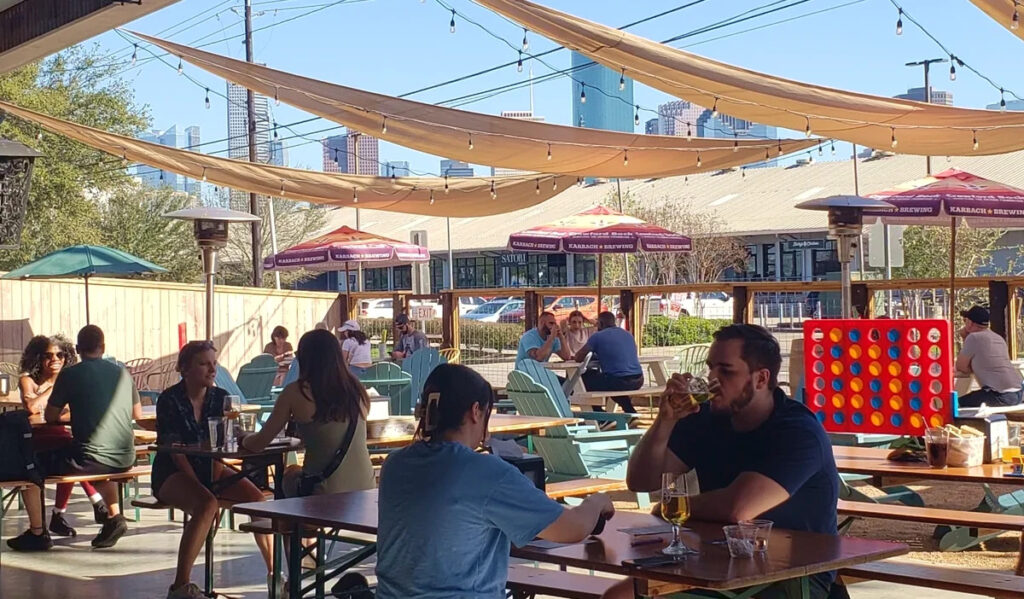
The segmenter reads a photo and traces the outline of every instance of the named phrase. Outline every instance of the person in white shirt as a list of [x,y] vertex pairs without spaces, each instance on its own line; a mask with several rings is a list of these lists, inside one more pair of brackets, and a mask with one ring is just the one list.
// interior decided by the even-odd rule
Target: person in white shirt
[[342,340],[342,352],[349,369],[355,376],[359,377],[372,365],[371,352],[371,345],[365,333],[361,331],[359,323],[354,319],[350,319],[339,328],[339,335]]
[[968,310],[961,312],[965,325],[959,332],[963,340],[962,348],[956,359],[955,368],[959,375],[973,375],[981,388],[959,398],[959,406],[964,407],[978,407],[983,403],[989,406],[1005,406],[1021,404],[1022,398],[1022,375],[1010,360],[1007,344],[1003,337],[989,329],[990,314],[988,310],[980,306],[974,306]]

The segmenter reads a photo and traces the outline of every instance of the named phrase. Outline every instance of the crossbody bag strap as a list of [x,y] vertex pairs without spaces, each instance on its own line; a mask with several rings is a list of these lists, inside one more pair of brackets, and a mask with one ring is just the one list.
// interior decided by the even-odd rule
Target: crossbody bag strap
[[343,440],[331,461],[319,476],[320,482],[325,481],[330,478],[341,464],[353,440],[358,423],[358,417],[350,422]]

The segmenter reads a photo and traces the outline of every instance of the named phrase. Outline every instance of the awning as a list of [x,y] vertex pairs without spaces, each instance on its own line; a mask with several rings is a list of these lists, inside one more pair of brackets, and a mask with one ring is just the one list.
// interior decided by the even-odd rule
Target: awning
[[[1020,1],[1008,0],[971,0],[971,2],[997,22],[1019,38],[1024,40],[1024,30],[1020,26],[1020,20],[1024,15],[1024,5]],[[1014,19],[1014,13],[1018,16]]]

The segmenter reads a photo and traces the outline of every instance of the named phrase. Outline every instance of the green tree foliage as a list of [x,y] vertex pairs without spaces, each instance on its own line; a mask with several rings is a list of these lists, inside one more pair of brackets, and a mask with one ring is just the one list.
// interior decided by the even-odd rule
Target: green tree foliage
[[[21,246],[15,250],[0,252],[0,269],[14,268],[53,250],[79,243],[101,243],[105,236],[101,225],[100,208],[95,198],[112,191],[126,180],[127,175],[117,159],[57,135],[45,133],[40,141],[36,136],[42,131],[37,127],[9,116],[0,125],[0,136],[22,142],[42,152],[44,156],[36,159]],[[117,76],[116,67],[96,50],[77,46],[38,63],[34,63],[0,76],[0,99],[29,109],[97,128],[134,136],[148,124],[147,110],[135,104],[130,84]]]

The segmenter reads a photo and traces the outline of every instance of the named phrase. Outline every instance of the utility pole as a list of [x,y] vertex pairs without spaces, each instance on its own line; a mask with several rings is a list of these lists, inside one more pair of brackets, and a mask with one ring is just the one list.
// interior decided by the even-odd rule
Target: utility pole
[[[905,66],[912,67],[923,66],[924,74],[924,83],[925,103],[931,103],[931,94],[929,72],[931,64],[949,62],[944,58],[936,58],[905,63]],[[926,155],[926,174],[931,176],[931,157]]]
[[[251,223],[252,256],[253,260],[253,287],[261,287],[263,271],[262,263],[261,222],[258,218]],[[258,160],[256,138],[256,130],[255,99],[253,90],[247,89],[247,121],[249,161],[255,164]],[[246,62],[254,63],[252,29],[252,0],[245,0],[244,5],[245,40]],[[250,213],[258,217],[259,211],[257,193],[251,192],[249,196]]]

